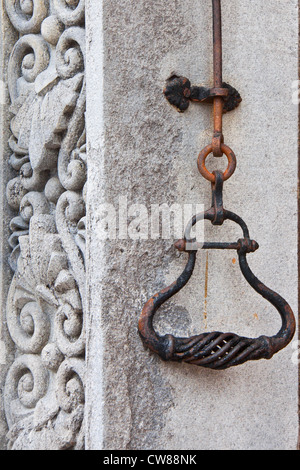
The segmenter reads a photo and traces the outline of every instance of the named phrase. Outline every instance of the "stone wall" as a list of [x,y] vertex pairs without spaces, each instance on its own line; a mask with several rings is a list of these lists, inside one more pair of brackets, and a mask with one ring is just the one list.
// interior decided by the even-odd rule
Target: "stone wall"
[[[153,211],[164,203],[168,208],[195,204],[210,207],[211,187],[197,171],[197,153],[212,140],[212,106],[192,103],[182,115],[169,105],[162,92],[167,79],[175,74],[188,77],[192,83],[212,86],[212,28],[211,1],[147,1],[53,0],[2,0],[2,29],[1,176],[2,219],[1,230],[1,383],[0,432],[2,449],[251,449],[296,449],[298,434],[298,368],[296,339],[269,361],[250,362],[221,372],[190,365],[165,362],[144,348],[137,331],[138,318],[145,302],[156,292],[173,282],[184,268],[187,255],[174,249],[174,236],[153,235]],[[249,264],[258,278],[286,298],[297,314],[297,151],[298,107],[292,100],[293,84],[298,78],[298,1],[277,0],[275,9],[269,2],[234,0],[223,3],[224,80],[237,88],[244,100],[237,109],[224,116],[225,142],[236,152],[237,171],[224,186],[224,206],[243,217],[261,248],[249,257]],[[199,252],[194,275],[186,287],[159,310],[154,324],[158,332],[186,336],[211,331],[232,331],[247,336],[274,335],[281,325],[277,311],[250,288],[239,271],[236,252]],[[227,222],[221,228],[205,222],[205,240],[237,241],[240,229]],[[222,170],[225,166],[224,158],[216,163]]]

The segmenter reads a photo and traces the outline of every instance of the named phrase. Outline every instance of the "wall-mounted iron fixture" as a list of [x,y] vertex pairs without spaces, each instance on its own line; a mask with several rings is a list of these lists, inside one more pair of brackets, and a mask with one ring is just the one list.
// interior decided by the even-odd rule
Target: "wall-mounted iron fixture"
[[[192,87],[188,78],[173,76],[168,81],[164,93],[169,102],[181,112],[185,111],[189,105],[190,101],[213,101],[214,113],[214,132],[212,142],[201,151],[198,157],[198,168],[202,176],[212,183],[212,204],[211,208],[193,217],[185,231],[184,239],[177,241],[175,247],[180,251],[188,253],[188,259],[185,269],[179,277],[173,284],[154,295],[144,306],[139,321],[139,332],[144,344],[163,359],[193,364],[219,370],[238,365],[250,360],[269,359],[291,341],[295,331],[295,318],[289,305],[281,296],[270,289],[257,279],[250,269],[247,260],[247,254],[256,251],[259,247],[256,241],[250,239],[248,228],[244,221],[237,215],[223,208],[223,183],[234,174],[236,166],[236,157],[232,150],[225,144],[222,129],[222,117],[223,113],[234,109],[241,101],[239,93],[229,85],[222,82],[222,49],[221,0],[213,0],[214,85],[212,89],[201,87]],[[211,332],[187,338],[175,337],[170,334],[161,336],[155,332],[153,325],[153,318],[159,307],[183,288],[191,278],[195,264],[198,249],[224,249],[237,250],[240,268],[245,278],[253,289],[273,305],[281,315],[282,325],[276,336],[261,336],[257,338],[242,337],[233,333]],[[209,220],[214,225],[222,225],[226,219],[240,225],[243,235],[238,241],[233,243],[215,242],[206,242],[201,245],[191,238],[191,229],[199,220]],[[228,160],[228,166],[224,172],[220,171],[209,172],[205,165],[206,158],[212,153],[216,157],[221,157],[224,153]]]

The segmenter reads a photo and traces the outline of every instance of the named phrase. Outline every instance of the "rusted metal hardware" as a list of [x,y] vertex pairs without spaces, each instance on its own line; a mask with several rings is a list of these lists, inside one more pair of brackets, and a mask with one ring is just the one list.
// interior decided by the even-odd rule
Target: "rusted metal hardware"
[[192,86],[190,81],[188,78],[174,75],[167,80],[166,85],[163,91],[164,94],[169,103],[175,107],[178,112],[184,112],[189,106],[190,102],[209,103],[213,102],[214,97],[221,96],[224,98],[224,105],[223,112],[224,114],[235,109],[240,103],[242,99],[238,91],[227,83],[223,82],[221,88],[209,88],[202,86]]
[[[271,337],[263,336],[256,338],[241,337],[233,333],[224,333],[216,331],[186,338],[174,336],[170,334],[163,336],[158,335],[153,328],[153,317],[160,306],[172,297],[184,287],[192,276],[196,260],[196,250],[189,251],[187,263],[183,272],[173,284],[153,296],[144,306],[139,322],[139,331],[145,345],[152,351],[158,354],[162,359],[180,362],[185,362],[196,365],[219,370],[238,365],[250,360],[269,359],[291,341],[295,330],[295,322],[293,313],[287,302],[278,294],[274,292],[257,279],[249,267],[247,260],[247,254],[258,249],[258,244],[250,239],[248,229],[244,221],[237,215],[229,211],[224,210],[224,220],[230,220],[241,226],[244,236],[235,243],[204,243],[201,249],[230,249],[237,250],[241,272],[247,281],[255,291],[271,303],[277,310],[281,316],[282,324],[280,329],[276,335]],[[215,208],[213,208],[194,217],[191,226],[202,219],[213,221],[215,217]],[[180,240],[177,245],[180,250],[184,250],[186,240]]]
[[[234,152],[225,144],[222,129],[222,117],[228,103],[228,96],[232,94],[234,105],[231,109],[241,102],[238,92],[222,82],[222,43],[221,20],[221,0],[212,0],[213,9],[214,53],[214,88],[191,87],[189,80],[182,77],[172,77],[164,92],[169,102],[182,111],[188,108],[189,100],[198,101],[204,101],[213,100],[214,110],[214,130],[212,143],[208,145],[198,154],[198,170],[204,178],[211,182],[212,194],[212,205],[210,209],[194,216],[190,221],[185,231],[184,238],[176,242],[175,246],[177,250],[188,253],[188,258],[184,271],[173,284],[163,289],[148,300],[144,306],[139,321],[139,333],[145,345],[152,351],[156,353],[164,360],[182,362],[219,370],[242,364],[249,360],[269,359],[277,352],[285,347],[291,340],[295,332],[295,318],[290,306],[281,296],[264,285],[252,272],[247,261],[247,255],[256,251],[259,247],[258,243],[250,238],[248,227],[244,221],[236,214],[225,209],[223,205],[223,185],[234,173],[236,166],[236,158]],[[241,337],[234,333],[224,333],[217,331],[190,337],[175,337],[170,334],[162,336],[158,335],[153,326],[153,318],[158,308],[185,287],[192,276],[196,260],[197,252],[200,249],[237,250],[241,272],[251,287],[271,304],[275,307],[281,317],[282,324],[277,334],[273,336],[261,336],[257,338]],[[209,220],[214,226],[222,225],[225,220],[230,220],[240,226],[243,236],[235,242],[205,242],[201,244],[191,237],[192,228],[201,220]],[[226,154],[228,162],[227,168],[224,172],[217,170],[209,173],[205,165],[206,158],[212,153],[216,158]]]

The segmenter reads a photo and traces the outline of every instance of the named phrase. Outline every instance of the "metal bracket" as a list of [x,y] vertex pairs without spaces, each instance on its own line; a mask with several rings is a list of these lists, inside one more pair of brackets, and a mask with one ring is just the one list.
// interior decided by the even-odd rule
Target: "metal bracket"
[[173,75],[173,76],[169,78],[163,92],[168,102],[176,108],[178,112],[184,112],[189,107],[190,101],[204,103],[212,103],[215,96],[220,96],[224,98],[223,114],[235,109],[240,103],[242,99],[238,91],[230,85],[224,82],[222,84],[222,88],[208,88],[201,86],[192,86],[189,79],[185,77]]

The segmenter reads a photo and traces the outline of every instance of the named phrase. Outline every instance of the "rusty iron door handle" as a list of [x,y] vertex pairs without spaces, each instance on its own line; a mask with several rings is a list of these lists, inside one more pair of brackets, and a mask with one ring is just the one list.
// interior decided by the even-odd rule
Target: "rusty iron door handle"
[[[250,239],[248,227],[239,216],[223,208],[223,183],[232,176],[236,167],[236,158],[234,152],[225,144],[222,129],[222,117],[225,111],[234,109],[241,101],[240,95],[235,89],[225,84],[222,79],[222,45],[221,22],[221,0],[212,0],[213,12],[214,62],[214,85],[212,89],[201,87],[191,87],[189,80],[183,77],[174,76],[169,79],[164,93],[169,102],[182,112],[188,107],[190,101],[213,101],[214,111],[214,132],[211,144],[207,145],[200,153],[198,157],[198,169],[202,176],[212,184],[212,205],[210,209],[193,217],[188,225],[183,239],[176,242],[175,247],[180,251],[188,253],[188,259],[184,270],[175,282],[150,298],[144,306],[139,320],[138,329],[143,342],[150,350],[156,353],[164,360],[182,362],[219,370],[242,364],[249,360],[269,359],[277,352],[285,347],[291,340],[295,332],[295,318],[290,306],[281,296],[264,285],[252,272],[247,261],[247,254],[256,251],[259,247],[256,241]],[[234,333],[224,333],[216,331],[186,338],[182,337],[175,337],[170,334],[162,336],[156,333],[153,324],[153,318],[158,308],[181,290],[187,284],[193,273],[198,249],[236,250],[239,258],[239,264],[242,274],[253,289],[275,307],[281,317],[282,323],[281,328],[275,336],[261,336],[257,338],[250,338],[239,336]],[[206,242],[199,246],[196,240],[191,239],[191,230],[198,220],[208,220],[214,225],[222,225],[225,220],[230,220],[241,227],[244,236],[236,242]],[[219,171],[209,172],[205,165],[206,158],[212,153],[216,157],[220,157],[225,154],[228,161],[227,169],[223,172]],[[228,94],[231,94],[231,103],[228,104]]]
[[[187,263],[183,272],[173,284],[154,295],[144,306],[139,322],[139,332],[144,344],[164,360],[183,362],[218,370],[224,369],[241,364],[249,360],[269,359],[277,352],[286,346],[291,340],[295,331],[295,319],[289,304],[279,295],[264,285],[252,272],[247,261],[247,254],[256,251],[258,244],[250,239],[248,229],[244,221],[237,215],[229,211],[223,210],[223,220],[230,220],[236,223],[242,228],[244,236],[235,243],[204,243],[202,249],[236,249],[238,254],[240,268],[245,278],[254,290],[274,306],[281,316],[282,326],[276,335],[271,337],[263,336],[256,338],[241,337],[233,333],[224,333],[216,331],[186,338],[178,337],[172,335],[158,336],[153,327],[153,318],[159,307],[182,289],[192,276],[196,260],[197,251],[189,251]],[[194,225],[197,221],[204,219],[212,221],[215,217],[215,210],[213,208],[194,217],[190,225]],[[181,251],[185,251],[185,244],[187,240],[180,240],[175,246]]]

